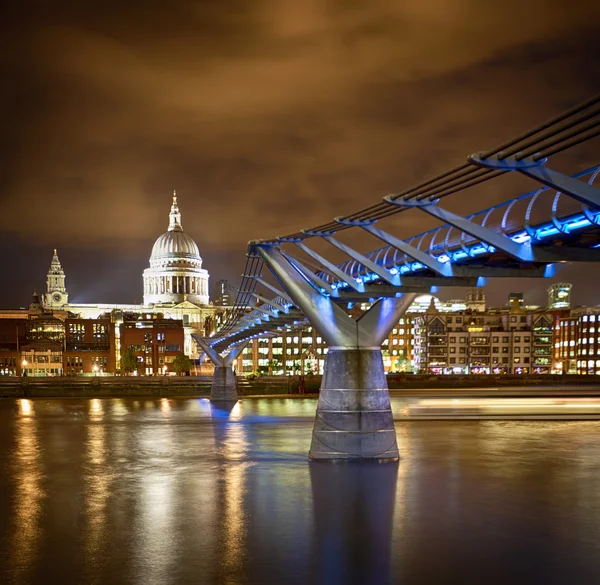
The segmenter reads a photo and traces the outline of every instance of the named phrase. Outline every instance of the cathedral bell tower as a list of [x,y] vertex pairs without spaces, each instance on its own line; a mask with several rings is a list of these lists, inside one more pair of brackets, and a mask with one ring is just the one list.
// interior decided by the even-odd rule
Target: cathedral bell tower
[[45,308],[58,309],[64,306],[68,301],[68,294],[65,285],[65,274],[58,257],[56,248],[54,253],[50,267],[47,276],[47,291],[44,296],[43,304]]

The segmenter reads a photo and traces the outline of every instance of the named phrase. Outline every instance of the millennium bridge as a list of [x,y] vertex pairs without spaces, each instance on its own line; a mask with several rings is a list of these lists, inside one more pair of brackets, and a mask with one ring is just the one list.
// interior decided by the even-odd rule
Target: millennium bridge
[[[566,262],[600,262],[600,189],[594,183],[600,171],[600,164],[572,175],[557,171],[554,162],[568,161],[572,168],[578,159],[570,150],[600,135],[600,96],[595,97],[494,148],[469,155],[464,163],[404,191],[389,195],[358,211],[294,233],[249,242],[244,273],[230,318],[212,338],[194,337],[215,366],[211,397],[212,401],[235,401],[238,397],[233,364],[251,338],[278,335],[287,330],[312,324],[328,346],[309,456],[315,460],[364,459],[395,460],[399,455],[380,345],[417,295],[444,286],[484,286],[488,278],[549,278]],[[533,180],[535,190],[465,217],[447,209],[442,199],[499,178],[514,171]],[[389,218],[405,212],[427,214],[440,226],[406,239]],[[323,241],[348,259],[339,264],[314,249]],[[384,245],[367,253],[358,251],[366,233]],[[368,307],[359,318],[352,318],[347,309],[357,302]]]

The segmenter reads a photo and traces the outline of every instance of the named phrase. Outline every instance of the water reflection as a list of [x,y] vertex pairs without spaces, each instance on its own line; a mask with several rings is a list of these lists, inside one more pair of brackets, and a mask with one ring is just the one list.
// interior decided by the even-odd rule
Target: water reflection
[[89,407],[89,419],[91,423],[87,425],[87,434],[83,465],[84,469],[84,499],[86,528],[85,533],[85,561],[90,583],[101,583],[100,576],[97,570],[101,565],[104,554],[103,545],[108,537],[107,532],[107,508],[113,475],[107,465],[107,459],[108,455],[106,442],[107,430],[105,425],[101,424],[104,416],[104,404],[100,399],[91,399]]
[[307,461],[315,401],[296,399],[245,400],[226,408],[201,400],[156,399],[150,400],[113,399],[0,401],[0,524],[0,583],[120,584],[183,583],[283,583],[287,584],[412,583],[596,583],[600,568],[600,461],[599,422],[438,421],[396,423],[402,460],[396,465],[345,465],[311,464]]
[[311,582],[318,584],[330,584],[384,585],[391,583],[390,566],[391,541],[398,472],[398,463],[383,464],[365,462],[348,464],[334,464],[312,463],[310,468],[313,502],[313,520],[315,527],[314,568]]
[[14,454],[14,460],[11,471],[15,478],[16,491],[14,499],[14,508],[11,550],[10,560],[15,583],[27,583],[33,571],[29,559],[36,556],[40,541],[41,534],[39,523],[44,499],[46,495],[42,484],[44,475],[41,460],[41,447],[38,432],[33,401],[26,399],[20,399],[18,403],[19,414],[15,425],[16,443]]
[[251,464],[246,460],[246,454],[249,448],[246,425],[239,423],[242,411],[240,402],[210,404],[211,417],[213,424],[214,441],[218,464],[217,469],[218,479],[214,496],[219,512],[218,550],[219,559],[216,565],[219,569],[217,577],[220,581],[229,582],[235,577],[240,578],[245,564],[246,512],[244,501],[246,493],[245,485],[247,472]]

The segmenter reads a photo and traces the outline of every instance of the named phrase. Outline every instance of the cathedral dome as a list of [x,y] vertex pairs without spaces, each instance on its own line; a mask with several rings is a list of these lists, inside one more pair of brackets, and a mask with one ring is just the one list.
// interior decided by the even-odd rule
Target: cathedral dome
[[192,266],[201,268],[202,262],[198,246],[192,238],[184,232],[181,223],[181,214],[178,207],[176,192],[173,193],[173,201],[170,214],[170,221],[168,231],[161,235],[156,241],[152,249],[150,260],[150,267],[165,267]]
[[156,260],[189,259],[201,262],[201,259],[198,246],[190,236],[182,231],[167,231],[158,238],[153,246],[150,261]]
[[192,238],[183,231],[176,193],[174,192],[170,214],[168,230],[157,239],[153,246],[150,261],[150,267],[143,272],[144,290],[144,304],[153,305],[171,303],[176,304],[186,301],[206,306],[209,302],[208,284],[209,274],[202,266],[202,259],[197,245]]

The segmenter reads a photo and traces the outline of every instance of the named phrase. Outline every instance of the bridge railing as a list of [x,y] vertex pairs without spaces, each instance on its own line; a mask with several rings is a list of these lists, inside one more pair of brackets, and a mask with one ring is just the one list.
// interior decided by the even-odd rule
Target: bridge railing
[[[600,211],[591,209],[572,198],[547,187],[543,187],[467,216],[469,220],[504,234],[520,242],[530,239],[534,242],[540,242],[559,233],[564,233],[600,222]],[[443,262],[486,253],[489,247],[477,239],[448,225],[444,224],[406,239],[406,243],[425,252]],[[390,246],[385,246],[364,254],[367,258],[388,269],[397,268],[401,274],[422,271],[424,267],[405,254]],[[337,265],[341,270],[353,278],[369,278],[370,271],[355,260],[348,260]],[[596,182],[600,173],[600,164],[573,176],[592,185]],[[326,271],[319,271],[318,276],[330,284],[338,281]]]

